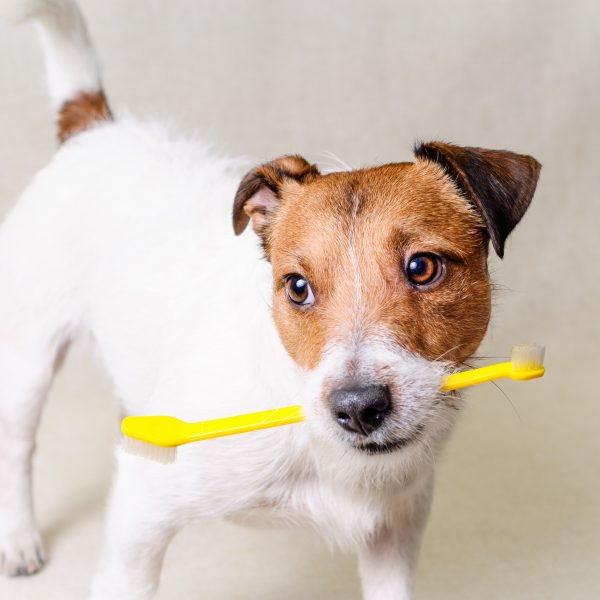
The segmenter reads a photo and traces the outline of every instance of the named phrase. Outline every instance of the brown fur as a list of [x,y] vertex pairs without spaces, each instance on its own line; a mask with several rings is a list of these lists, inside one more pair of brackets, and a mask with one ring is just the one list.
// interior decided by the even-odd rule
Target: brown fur
[[438,163],[453,180],[458,187],[477,207],[483,218],[492,243],[497,254],[503,257],[505,240],[521,219],[529,206],[535,190],[542,165],[532,157],[501,150],[491,150],[473,147],[463,147],[440,142],[419,145],[415,150],[417,157],[431,160]]
[[[481,220],[436,164],[419,161],[414,164],[393,164],[371,169],[321,176],[306,184],[285,182],[280,193],[284,200],[274,219],[269,244],[274,276],[273,313],[285,347],[298,363],[308,368],[316,367],[326,345],[334,339],[359,339],[382,330],[388,332],[404,347],[429,359],[443,358],[460,362],[474,352],[486,331],[490,312],[490,289],[486,265],[487,245]],[[417,289],[408,282],[403,267],[413,254],[424,251],[438,253],[447,259],[444,279],[430,289]],[[310,280],[316,299],[315,305],[306,311],[289,303],[284,291],[285,275],[298,272]],[[357,300],[355,267],[359,273],[361,302]],[[359,200],[356,218],[352,216],[355,197]]]
[[106,97],[102,91],[98,91],[91,93],[82,93],[73,99],[65,102],[60,109],[58,120],[58,137],[60,142],[63,143],[74,134],[86,130],[94,124],[100,121],[107,121],[112,120],[112,116],[108,104]]
[[296,155],[285,155],[271,162],[264,164],[249,172],[241,182],[234,200],[233,215],[233,224],[235,233],[239,234],[244,230],[251,218],[254,230],[263,240],[264,249],[268,254],[268,241],[270,236],[268,229],[271,219],[279,204],[281,184],[285,181],[306,182],[310,181],[320,174],[317,167],[307,162],[303,157]]

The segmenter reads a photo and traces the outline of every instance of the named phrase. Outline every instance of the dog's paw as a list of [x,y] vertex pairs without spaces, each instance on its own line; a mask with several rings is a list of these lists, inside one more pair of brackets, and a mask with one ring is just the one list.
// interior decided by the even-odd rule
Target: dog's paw
[[46,561],[46,557],[40,537],[37,531],[34,530],[20,533],[12,536],[8,539],[0,539],[0,575],[3,575],[12,577],[33,575],[42,569]]

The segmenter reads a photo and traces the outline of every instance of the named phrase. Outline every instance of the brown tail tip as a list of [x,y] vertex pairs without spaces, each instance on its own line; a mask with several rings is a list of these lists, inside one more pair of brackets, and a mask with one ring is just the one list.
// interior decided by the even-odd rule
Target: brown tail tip
[[94,92],[83,92],[74,98],[63,103],[59,111],[58,122],[58,136],[60,143],[63,143],[69,138],[78,133],[88,129],[94,124],[103,121],[112,121],[112,115],[106,98],[102,90]]

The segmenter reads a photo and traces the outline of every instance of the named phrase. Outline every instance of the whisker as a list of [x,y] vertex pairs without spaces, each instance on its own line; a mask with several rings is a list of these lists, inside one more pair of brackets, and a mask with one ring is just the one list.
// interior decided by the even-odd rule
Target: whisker
[[506,361],[510,358],[509,357],[508,355],[498,356],[485,356],[475,355],[471,357],[470,356],[470,360],[497,360]]
[[352,167],[338,156],[334,153],[330,151],[325,151],[320,153],[326,158],[332,161],[334,163],[326,165],[334,168],[340,169],[344,171],[352,171]]
[[461,407],[451,402],[448,402],[444,403],[444,406],[448,406],[447,407],[456,411],[460,411],[461,409]]
[[461,407],[460,407],[459,403],[461,402],[460,398],[453,394],[442,393],[435,399],[433,407],[436,408],[441,405],[441,406],[446,406],[455,410],[459,411]]
[[[516,407],[510,397],[500,386],[497,382],[492,380],[485,383],[491,383],[506,399],[510,405],[513,411],[521,423],[524,422]],[[464,362],[458,363],[470,369],[474,369],[475,367],[466,362],[462,361]]]
[[464,345],[465,344],[459,344],[449,349],[437,357],[438,358],[433,359],[433,362],[436,362],[448,354],[458,349]]
[[466,367],[470,369],[474,369],[476,368],[475,366],[470,364],[465,361],[463,361],[459,363],[459,364]]
[[[521,423],[523,422],[522,418],[518,411],[516,407],[508,395],[496,381],[492,380],[486,383],[492,383],[501,393],[506,399],[512,407],[513,411]],[[460,363],[470,368],[475,368],[472,366],[465,362]]]
[[506,392],[502,389],[498,383],[493,380],[489,382],[491,383],[499,390],[509,403],[512,407],[513,411],[521,423],[523,423],[523,420],[516,407]]

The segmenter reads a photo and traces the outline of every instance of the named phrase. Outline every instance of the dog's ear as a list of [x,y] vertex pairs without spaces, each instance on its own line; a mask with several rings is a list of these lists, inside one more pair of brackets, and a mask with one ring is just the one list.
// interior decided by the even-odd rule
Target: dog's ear
[[263,238],[266,233],[269,223],[276,212],[282,200],[281,192],[285,182],[294,181],[301,183],[307,182],[318,176],[319,172],[316,166],[309,163],[302,157],[297,155],[286,155],[275,160],[261,165],[248,172],[242,180],[235,196],[233,208],[233,226],[236,235],[242,234],[251,218],[254,231]]
[[532,199],[540,173],[541,165],[533,157],[500,150],[490,150],[472,147],[462,147],[439,142],[433,142],[415,146],[415,156],[419,159],[424,159],[438,163],[479,211],[484,221],[489,237],[498,256],[503,257],[505,240],[524,215]]

